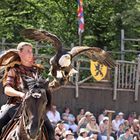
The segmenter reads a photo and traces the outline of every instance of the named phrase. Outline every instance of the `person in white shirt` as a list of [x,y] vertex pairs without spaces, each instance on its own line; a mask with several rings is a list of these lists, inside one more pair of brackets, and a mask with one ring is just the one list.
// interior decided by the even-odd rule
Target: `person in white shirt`
[[118,131],[119,131],[120,119],[119,115],[117,115],[116,114],[115,119],[112,120],[112,128],[114,133]]
[[118,114],[120,119],[119,122],[120,120],[120,124],[124,124],[125,119],[124,118],[124,113],[123,112],[119,112]]
[[61,120],[60,114],[57,110],[57,107],[54,105],[53,104],[51,110],[46,113],[48,114],[46,114],[50,121],[53,127],[54,126],[55,127],[57,123],[57,122]]

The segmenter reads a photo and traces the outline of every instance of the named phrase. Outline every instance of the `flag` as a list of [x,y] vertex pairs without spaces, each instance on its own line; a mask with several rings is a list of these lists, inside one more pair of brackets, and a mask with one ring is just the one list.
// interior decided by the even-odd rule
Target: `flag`
[[78,22],[79,26],[78,30],[78,34],[82,34],[80,33],[84,32],[84,21],[83,8],[83,0],[78,0],[78,11],[77,9],[78,15]]

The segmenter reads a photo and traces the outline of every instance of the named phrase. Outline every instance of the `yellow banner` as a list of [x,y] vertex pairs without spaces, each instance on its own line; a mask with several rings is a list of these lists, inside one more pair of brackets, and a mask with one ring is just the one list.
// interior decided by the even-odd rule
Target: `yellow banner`
[[93,77],[98,81],[100,81],[106,76],[108,67],[96,61],[94,61],[90,60],[90,70]]

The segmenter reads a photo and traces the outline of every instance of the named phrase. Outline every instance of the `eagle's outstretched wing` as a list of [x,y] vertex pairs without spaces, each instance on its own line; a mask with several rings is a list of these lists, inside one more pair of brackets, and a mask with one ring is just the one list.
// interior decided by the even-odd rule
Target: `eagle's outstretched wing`
[[16,49],[11,49],[7,51],[4,51],[0,56],[0,81],[3,77],[4,71],[5,71],[5,67],[12,63],[13,62],[21,60],[20,59]]
[[62,44],[60,40],[56,35],[52,34],[47,31],[34,29],[25,29],[21,31],[21,35],[25,37],[26,38],[37,41],[44,41],[52,43],[56,50],[57,51],[61,51],[62,47]]
[[111,57],[109,53],[101,49],[102,48],[95,47],[79,46],[75,46],[77,47],[73,47],[69,53],[72,55],[72,58],[78,55],[82,55],[81,54],[85,55],[90,59],[94,61],[97,61],[111,68],[114,68],[115,67],[115,63],[113,59]]
[[14,61],[19,61],[20,59],[18,53],[19,52],[15,49],[11,49],[7,51],[6,51],[2,54],[0,56],[0,66],[5,66]]

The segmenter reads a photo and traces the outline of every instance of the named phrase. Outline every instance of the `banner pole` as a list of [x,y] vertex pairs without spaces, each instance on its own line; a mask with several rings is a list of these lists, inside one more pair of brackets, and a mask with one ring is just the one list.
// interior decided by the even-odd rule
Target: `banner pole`
[[80,31],[79,36],[79,46],[81,46],[82,42],[82,33]]

